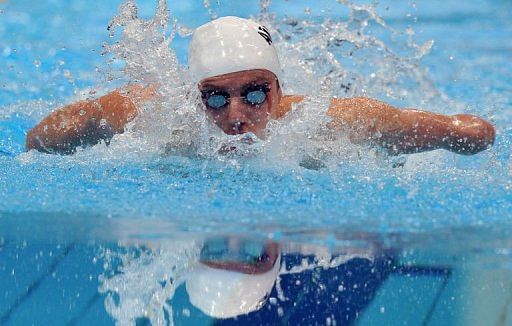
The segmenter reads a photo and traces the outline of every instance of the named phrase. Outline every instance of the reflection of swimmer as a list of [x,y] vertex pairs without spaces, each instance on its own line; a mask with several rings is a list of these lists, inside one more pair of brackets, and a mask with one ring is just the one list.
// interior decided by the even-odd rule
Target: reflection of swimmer
[[207,241],[201,251],[199,262],[188,275],[186,287],[191,303],[208,315],[217,318],[229,318],[255,311],[261,308],[264,304],[277,279],[280,267],[280,255],[278,245],[274,243],[263,244],[263,242],[237,238],[220,238]]
[[215,324],[278,324],[285,320],[285,324],[312,324],[329,319],[338,324],[350,324],[372,300],[381,284],[391,272],[393,267],[393,258],[375,245],[365,248],[344,248],[337,254],[332,255],[326,252],[290,246],[281,247],[272,242],[263,243],[255,240],[229,237],[206,240],[201,252],[199,263],[188,273],[186,288],[191,304],[207,315],[218,319]]
[[[288,113],[294,104],[303,100],[302,96],[283,96],[280,84],[281,67],[270,34],[264,27],[252,21],[235,17],[223,17],[199,27],[195,32],[190,46],[189,57],[190,70],[198,84],[206,114],[221,129],[227,134],[239,134],[251,132],[260,138],[270,119],[279,119]],[[334,98],[327,113],[332,120],[330,126],[335,129],[346,130],[354,142],[369,142],[387,149],[392,154],[417,152],[442,148],[462,154],[474,154],[487,148],[494,143],[495,129],[491,124],[476,116],[461,114],[450,116],[415,110],[400,110],[377,100],[366,98]],[[115,91],[94,101],[76,103],[56,111],[42,121],[27,134],[27,149],[36,149],[42,152],[68,154],[73,153],[77,147],[94,144],[102,140],[108,141],[114,134],[123,132],[126,124],[137,116],[140,102],[156,97],[155,87],[131,86],[122,91]]]

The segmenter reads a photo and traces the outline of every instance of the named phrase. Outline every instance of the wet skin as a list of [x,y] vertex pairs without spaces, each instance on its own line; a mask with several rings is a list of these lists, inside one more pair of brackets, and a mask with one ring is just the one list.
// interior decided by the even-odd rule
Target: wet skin
[[[387,149],[390,154],[411,153],[437,149],[444,149],[467,155],[477,153],[490,147],[495,140],[495,129],[490,123],[476,116],[463,114],[449,116],[423,111],[407,109],[398,109],[374,99],[360,97],[356,98],[333,99],[326,113],[332,120],[329,126],[347,134],[354,143],[370,143]],[[158,96],[156,87],[131,86],[121,90],[115,91],[96,100],[71,104],[54,112],[44,119],[27,134],[27,148],[49,153],[72,154],[77,147],[95,144],[102,140],[108,141],[114,134],[123,132],[126,124],[137,116],[140,103]],[[203,99],[205,112],[216,125],[227,134],[239,134],[251,132],[261,138],[270,119],[279,119],[292,109],[294,104],[303,100],[303,96],[283,96],[275,75],[269,71],[258,69],[232,73],[202,80],[198,86],[200,91],[219,90],[229,95],[229,104],[217,109],[209,107]],[[268,91],[264,101],[257,106],[246,102],[242,96],[247,88],[256,85],[267,85]]]
[[[276,117],[276,110],[282,97],[282,92],[274,75],[266,70],[257,70],[249,73],[234,73],[206,79],[199,83],[199,90],[202,92],[209,90],[222,91],[228,93],[230,97],[230,102],[226,105],[220,108],[213,108],[208,105],[204,98],[203,103],[207,114],[218,127],[222,129],[225,133],[230,135],[251,132],[260,137],[268,122],[272,116]],[[263,103],[256,105],[251,104],[244,100],[243,95],[244,90],[257,86],[266,86],[269,90]]]

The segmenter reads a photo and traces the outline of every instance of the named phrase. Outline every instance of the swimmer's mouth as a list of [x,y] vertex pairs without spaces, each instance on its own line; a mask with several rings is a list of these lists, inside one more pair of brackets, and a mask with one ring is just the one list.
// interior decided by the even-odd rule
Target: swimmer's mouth
[[242,134],[246,133],[250,131],[247,123],[238,123],[234,125],[231,128],[224,132],[229,135],[233,135]]

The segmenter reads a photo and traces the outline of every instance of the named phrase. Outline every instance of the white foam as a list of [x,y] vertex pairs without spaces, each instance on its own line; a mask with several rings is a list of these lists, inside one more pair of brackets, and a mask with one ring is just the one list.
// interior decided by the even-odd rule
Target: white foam
[[[121,325],[134,325],[138,318],[147,318],[154,325],[167,325],[167,319],[173,325],[173,310],[168,301],[172,298],[176,289],[184,280],[190,265],[197,260],[199,249],[198,244],[194,241],[183,241],[175,240],[167,242],[163,241],[152,243],[144,243],[142,247],[138,247],[133,243],[127,243],[126,253],[114,252],[106,249],[101,257],[105,260],[105,274],[100,276],[100,284],[99,292],[108,294],[105,300],[105,307],[108,313]],[[116,260],[122,263],[118,266],[114,266]]]

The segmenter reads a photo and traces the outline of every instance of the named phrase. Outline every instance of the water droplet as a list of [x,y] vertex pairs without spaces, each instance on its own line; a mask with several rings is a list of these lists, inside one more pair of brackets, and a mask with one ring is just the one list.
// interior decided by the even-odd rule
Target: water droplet
[[5,55],[5,57],[9,56],[12,52],[11,48],[8,46],[7,46],[3,49],[2,53],[4,57]]
[[282,307],[278,307],[278,315],[279,317],[283,317],[284,315],[284,311]]

